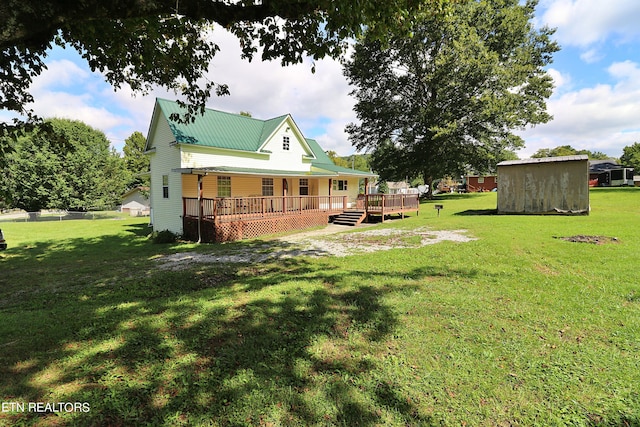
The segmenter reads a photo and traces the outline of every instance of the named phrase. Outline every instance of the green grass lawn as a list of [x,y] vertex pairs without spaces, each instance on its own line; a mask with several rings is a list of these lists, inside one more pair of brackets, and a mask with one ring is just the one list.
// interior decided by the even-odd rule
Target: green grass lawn
[[[445,196],[421,206],[420,216],[385,222],[377,227],[465,230],[478,240],[466,243],[445,242],[412,249],[400,249],[343,257],[300,257],[259,264],[194,264],[182,271],[161,270],[156,257],[177,252],[225,253],[239,248],[259,246],[253,241],[219,245],[153,245],[147,238],[146,219],[134,219],[1,224],[10,248],[0,254],[0,425],[170,425],[424,425],[511,426],[549,425],[626,426],[640,423],[640,189],[592,189],[590,216],[519,216],[477,215],[496,206],[496,193]],[[10,410],[13,404],[79,402],[88,404],[74,412],[45,413]],[[559,238],[576,235],[615,236],[617,241],[601,245],[566,241]],[[445,205],[438,218],[433,203]]]

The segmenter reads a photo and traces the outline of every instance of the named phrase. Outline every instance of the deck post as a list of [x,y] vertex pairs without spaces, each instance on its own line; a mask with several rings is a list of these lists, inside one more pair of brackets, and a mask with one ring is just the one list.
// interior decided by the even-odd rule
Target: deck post
[[381,196],[381,222],[385,223],[384,222],[385,218],[384,219],[385,202],[386,196],[387,195],[383,194]]
[[343,196],[343,211],[346,211],[347,209],[348,201],[347,196]]
[[203,208],[203,201],[202,197],[203,193],[203,175],[197,175],[198,179],[198,209],[198,227],[197,225],[198,233],[198,239],[197,243],[202,243],[202,233],[201,226],[202,228]]

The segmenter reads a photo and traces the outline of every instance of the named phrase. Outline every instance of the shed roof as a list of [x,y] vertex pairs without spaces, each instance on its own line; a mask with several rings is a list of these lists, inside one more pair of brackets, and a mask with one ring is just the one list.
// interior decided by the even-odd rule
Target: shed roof
[[573,161],[588,161],[588,155],[572,155],[570,156],[547,157],[541,158],[534,158],[519,160],[512,160],[500,162],[497,166],[512,166],[530,164],[553,163]]

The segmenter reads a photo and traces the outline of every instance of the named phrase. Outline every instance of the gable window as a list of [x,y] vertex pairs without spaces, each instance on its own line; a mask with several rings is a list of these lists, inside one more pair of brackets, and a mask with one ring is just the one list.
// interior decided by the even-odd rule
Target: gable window
[[333,180],[333,190],[338,191],[347,191],[347,180]]
[[273,178],[262,178],[262,195],[265,196],[273,196],[274,194],[274,182]]
[[299,182],[299,194],[302,195],[309,195],[309,184],[308,179],[300,179]]
[[227,176],[217,176],[217,197],[231,197],[231,177]]
[[169,198],[169,179],[168,175],[162,175],[162,190],[163,198]]
[[283,150],[285,151],[289,151],[290,147],[290,137],[288,136],[283,136]]

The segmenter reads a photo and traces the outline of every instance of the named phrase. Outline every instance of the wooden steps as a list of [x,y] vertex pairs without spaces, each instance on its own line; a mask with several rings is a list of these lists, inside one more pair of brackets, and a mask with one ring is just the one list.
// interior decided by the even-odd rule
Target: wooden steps
[[355,226],[363,222],[366,217],[366,212],[361,210],[355,210],[351,211],[346,211],[339,215],[335,217],[333,223],[335,224],[342,225]]

